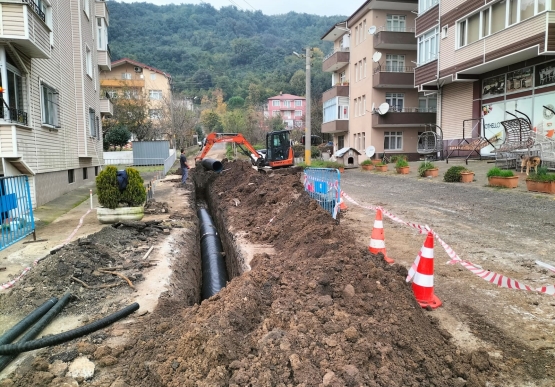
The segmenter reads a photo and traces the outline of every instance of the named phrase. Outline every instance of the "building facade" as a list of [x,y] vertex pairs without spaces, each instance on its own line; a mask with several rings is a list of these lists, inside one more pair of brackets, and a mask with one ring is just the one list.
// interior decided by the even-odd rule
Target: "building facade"
[[[438,107],[437,123],[443,130],[444,148],[464,138],[486,137],[496,146],[503,142],[504,131],[500,122],[515,117],[528,117],[538,134],[553,136],[555,96],[555,3],[551,0],[509,0],[489,1],[421,0],[415,26],[418,43],[418,65],[415,70],[415,85],[421,92],[438,94]],[[482,155],[491,155],[493,147],[489,146],[481,149]]]
[[281,116],[288,129],[294,129],[292,128],[300,129],[304,128],[306,109],[306,98],[289,94],[281,94],[267,99],[268,100],[267,110],[265,112],[265,117],[268,118],[277,116]]
[[105,1],[95,0],[81,0],[68,2],[64,0],[20,1],[0,0],[0,85],[2,89],[2,98],[0,112],[0,174],[4,176],[25,175],[29,176],[33,206],[41,205],[93,179],[102,164],[102,144],[101,115],[110,113],[109,101],[100,104],[99,69],[110,67],[107,34],[109,16]]
[[366,2],[346,20],[337,24],[327,31],[322,40],[333,42],[333,51],[324,59],[323,70],[332,74],[332,87],[323,94],[323,118],[322,133],[332,134],[335,150],[351,146],[364,154],[367,147],[374,146],[376,153],[389,155],[404,154],[413,160],[418,157],[417,149],[418,135],[423,131],[426,124],[436,123],[436,96],[428,96],[414,88],[414,67],[417,60],[417,42],[414,31],[414,24],[419,3],[415,0],[387,1],[371,0]]

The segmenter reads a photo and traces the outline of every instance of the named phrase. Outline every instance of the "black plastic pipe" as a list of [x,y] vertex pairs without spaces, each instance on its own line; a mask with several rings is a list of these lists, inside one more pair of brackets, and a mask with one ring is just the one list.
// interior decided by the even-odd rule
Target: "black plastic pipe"
[[57,303],[58,299],[59,298],[53,297],[37,308],[6,332],[0,337],[0,345],[7,344],[11,343],[32,325]]
[[213,159],[203,159],[202,161],[202,165],[206,170],[210,170],[214,171],[218,173],[222,171],[223,167],[223,165],[220,161]]
[[226,286],[228,279],[221,241],[211,217],[206,209],[200,208],[197,213],[200,221],[201,262],[202,272],[202,283],[201,296],[202,300],[207,299],[218,293],[223,288]]
[[91,333],[108,326],[117,321],[129,315],[139,309],[139,303],[134,303],[108,316],[87,325],[65,332],[35,340],[23,343],[19,343],[0,346],[0,355],[11,355],[38,349],[63,343],[85,335]]

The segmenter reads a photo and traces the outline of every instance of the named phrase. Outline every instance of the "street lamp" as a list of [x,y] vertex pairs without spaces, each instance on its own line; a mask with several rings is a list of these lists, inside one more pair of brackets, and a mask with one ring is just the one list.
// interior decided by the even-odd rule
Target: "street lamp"
[[306,100],[305,125],[305,164],[310,166],[311,162],[311,71],[311,52],[312,48],[308,47],[306,49],[306,54],[302,55],[297,53],[298,52],[293,52],[294,55],[300,58],[306,58],[306,94],[305,92]]

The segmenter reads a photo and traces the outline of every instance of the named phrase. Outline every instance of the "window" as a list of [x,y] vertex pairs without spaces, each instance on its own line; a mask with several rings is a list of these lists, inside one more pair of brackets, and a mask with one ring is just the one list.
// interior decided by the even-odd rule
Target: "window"
[[357,25],[355,28],[355,45],[358,45],[359,41],[358,36],[359,36],[358,27]]
[[366,97],[364,94],[362,97],[362,110],[363,110],[362,114],[365,115],[366,111]]
[[339,78],[341,84],[342,82],[342,85],[345,81],[346,83],[346,72],[344,71],[340,73]]
[[387,15],[386,28],[387,31],[404,32],[406,32],[406,16],[404,15]]
[[279,111],[273,111],[273,117],[276,117],[281,115],[281,112]]
[[546,10],[546,1],[548,0],[538,0],[538,13],[542,12]]
[[344,136],[342,135],[343,136],[338,136],[338,149],[343,149],[345,147],[344,140]]
[[358,81],[358,65],[356,62],[354,65],[355,81]]
[[298,107],[302,106],[303,104],[302,105],[302,100],[295,100],[295,106]]
[[292,105],[292,104],[290,100],[285,100],[284,102],[284,106],[287,107],[291,107]]
[[489,35],[490,35],[490,9],[488,8],[481,12],[481,38],[485,37]]
[[92,78],[93,71],[92,58],[92,53],[89,47],[87,45],[86,47],[86,73]]
[[438,28],[436,27],[418,38],[418,65],[424,64],[436,59],[438,50]]
[[366,23],[366,19],[365,21],[364,19],[363,24],[362,30],[363,40],[366,40],[366,30],[367,32]]
[[88,178],[88,168],[84,168],[82,169],[83,175],[83,180],[87,180]]
[[402,150],[402,141],[403,133],[404,132],[401,131],[397,132],[384,132],[384,150]]
[[41,101],[42,123],[48,125],[58,128],[59,126],[59,116],[58,101],[59,93],[54,89],[44,83],[41,83]]
[[441,38],[443,39],[447,38],[448,34],[448,26],[446,25],[447,26],[443,26],[441,32]]
[[390,54],[386,54],[386,67],[385,71],[390,72],[402,72],[404,71],[405,61],[405,55]]
[[132,77],[131,73],[122,73],[122,79],[127,80],[131,80],[132,78]]
[[109,98],[117,98],[118,96],[118,95],[117,91],[113,90],[110,90],[106,92],[106,93]]
[[508,0],[508,15],[507,26],[509,26],[518,22],[518,0]]
[[126,89],[128,90],[124,90],[123,94],[125,99],[137,99],[139,95],[139,93],[137,89]]
[[149,109],[149,115],[150,119],[155,120],[160,120],[161,118],[162,113],[160,109]]
[[272,100],[272,106],[276,106],[279,107],[280,105],[280,101],[278,100]]
[[295,117],[302,117],[303,113],[302,115],[302,110],[296,110],[295,113]]
[[424,97],[419,97],[419,108],[418,108],[420,112],[436,112],[437,110],[437,96],[433,95],[434,96]]
[[366,149],[365,136],[365,132],[362,132],[362,148],[360,149]]
[[359,34],[360,34],[359,38],[359,42],[360,44],[363,40],[364,33],[363,28],[362,22],[360,23],[359,24]]
[[419,0],[418,5],[419,3],[419,13],[423,13],[437,4],[438,4],[439,0]]
[[355,117],[359,116],[358,115],[358,98],[355,98],[354,101],[354,105]]
[[156,73],[151,73],[150,75],[150,79],[152,80],[156,80]]
[[534,16],[534,12],[535,2],[534,0],[520,0],[520,21],[522,21],[533,16]]
[[291,112],[289,111],[284,111],[283,113],[283,117],[286,119],[290,119],[291,117]]
[[367,74],[367,61],[365,57],[362,62],[363,72],[363,77],[366,78]]
[[[23,86],[22,77],[20,71],[16,67],[9,63],[10,59],[6,58],[8,59],[8,63],[6,63],[7,73],[7,85],[3,85],[6,90],[3,91],[6,92],[9,100],[9,107],[21,110],[23,110]],[[3,112],[3,108],[0,104],[0,111]],[[0,86],[2,86],[1,81],[1,74],[0,77]]]
[[303,121],[297,120],[295,120],[294,123],[295,127],[300,128],[302,128],[303,124]]
[[98,176],[99,171],[99,167],[97,166],[94,167],[95,173],[95,177]]
[[89,108],[89,126],[90,136],[92,137],[96,137],[96,123],[95,110],[91,108]]
[[154,100],[161,100],[162,98],[162,91],[160,90],[150,90],[149,93],[149,99]]
[[108,29],[106,24],[106,20],[103,18],[97,18],[97,46],[98,50],[106,51],[107,50],[108,42]]
[[363,60],[359,61],[359,80],[362,80],[363,78],[363,68],[362,61]]
[[68,183],[71,184],[75,182],[75,174],[73,169],[69,169],[71,170],[68,170]]
[[83,9],[88,18],[89,17],[90,7],[90,5],[89,0],[83,0]]
[[391,107],[391,111],[396,111],[400,112],[403,110],[404,106],[404,94],[402,93],[386,93],[386,101],[390,106]]
[[341,120],[349,120],[349,101],[348,97],[338,97],[330,99],[324,102],[323,107],[323,123],[329,122],[340,119]]

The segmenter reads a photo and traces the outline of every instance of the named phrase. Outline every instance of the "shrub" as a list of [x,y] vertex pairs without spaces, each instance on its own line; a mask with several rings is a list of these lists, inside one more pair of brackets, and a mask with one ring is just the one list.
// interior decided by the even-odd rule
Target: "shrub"
[[400,160],[408,161],[408,157],[406,155],[400,154],[402,155],[395,155],[391,156],[390,160],[392,163],[396,163]]
[[434,169],[436,168],[434,164],[431,162],[427,161],[423,161],[420,165],[418,169],[418,172],[419,176],[424,177],[427,170]]
[[386,166],[387,166],[387,164],[383,162],[380,162],[375,165],[376,167],[381,166],[381,167]]
[[404,158],[401,157],[396,160],[396,165],[395,163],[396,168],[400,168],[407,167],[409,166],[408,161]]
[[133,168],[127,168],[126,170],[128,177],[128,184],[125,190],[120,192],[117,181],[117,168],[114,166],[109,166],[100,172],[96,179],[96,184],[99,204],[104,207],[114,209],[120,204],[126,204],[129,206],[140,206],[146,201],[146,192],[144,186],[144,182],[138,171]]
[[538,173],[533,173],[528,176],[527,179],[528,180],[539,182],[551,182],[555,181],[555,174],[553,173],[548,173],[548,168],[546,167],[538,167],[537,172]]
[[514,175],[513,171],[509,170],[501,170],[501,169],[497,167],[492,167],[487,173],[487,177],[513,177]]
[[127,168],[126,170],[128,177],[128,184],[125,190],[121,194],[120,202],[127,203],[131,207],[139,206],[143,204],[146,200],[146,191],[144,187],[144,181],[140,174],[136,169],[132,168]]
[[444,181],[447,182],[460,182],[462,177],[460,173],[465,172],[468,170],[463,166],[453,166],[448,169],[444,175]]
[[366,159],[359,164],[361,165],[372,165],[372,161],[370,159]]

